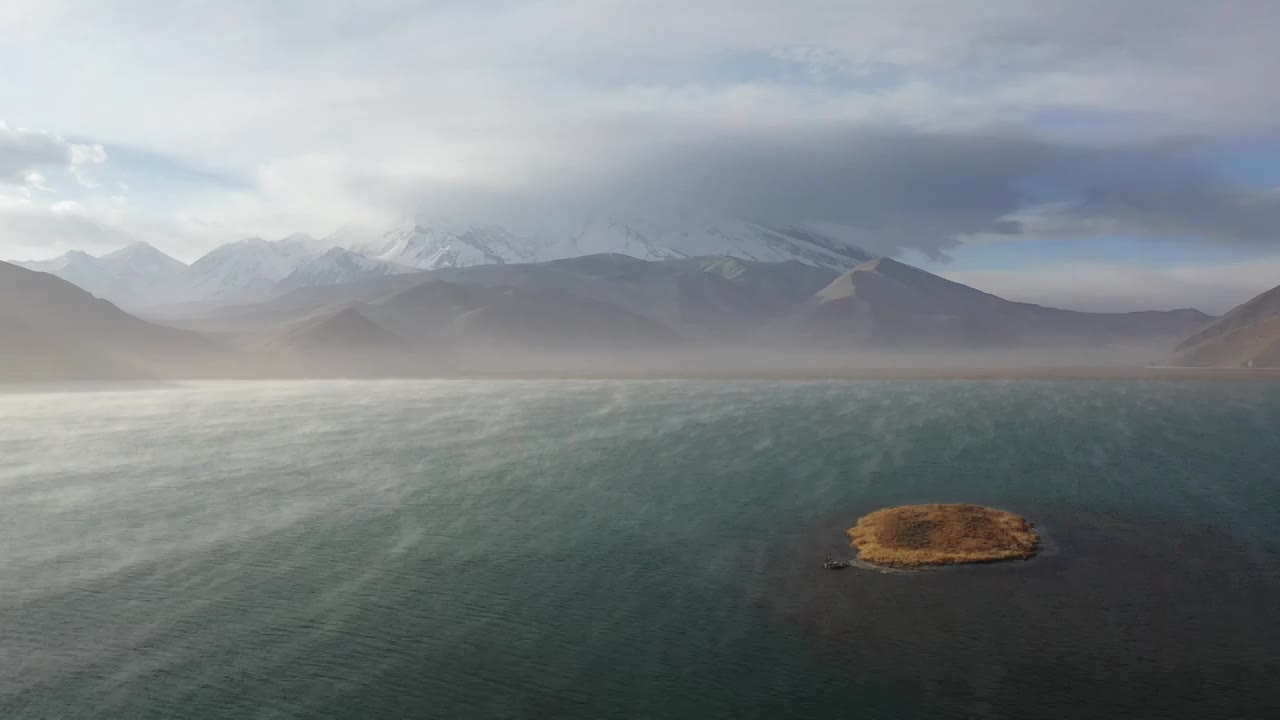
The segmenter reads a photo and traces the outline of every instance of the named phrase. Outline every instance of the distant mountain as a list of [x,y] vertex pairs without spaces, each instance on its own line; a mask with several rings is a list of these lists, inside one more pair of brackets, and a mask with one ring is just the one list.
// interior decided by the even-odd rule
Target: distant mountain
[[1264,367],[1280,367],[1280,286],[1265,292],[1232,310],[1211,324],[1187,338],[1176,347],[1173,364],[1188,366],[1237,367],[1243,366]]
[[188,265],[162,252],[146,242],[136,242],[99,258],[99,262],[121,281],[138,286],[144,286],[162,280],[170,279],[186,270]]
[[180,284],[178,280],[187,269],[186,265],[144,242],[137,242],[98,258],[79,251],[72,251],[52,260],[20,263],[14,263],[26,268],[55,275],[95,295],[126,306],[143,306],[170,302],[179,290]]
[[[300,288],[266,303],[225,311],[205,320],[204,327],[225,332],[267,332],[280,324],[360,305],[362,313],[387,330],[421,345],[412,328],[431,328],[456,322],[456,314],[475,308],[477,292],[510,292],[529,304],[521,322],[533,327],[542,311],[570,318],[573,302],[614,308],[665,329],[688,347],[732,347],[798,357],[810,353],[838,355],[853,350],[951,351],[972,352],[1072,348],[1100,357],[1116,357],[1118,348],[1130,349],[1127,360],[1146,360],[1164,354],[1181,338],[1212,320],[1196,310],[1105,314],[1075,312],[1009,301],[884,257],[865,262],[842,274],[799,262],[763,263],[728,257],[684,258],[650,262],[612,253],[538,263],[445,268],[425,273],[375,278],[344,285]],[[429,293],[433,303],[417,309],[408,323],[397,320],[398,314],[368,309],[389,307],[393,296],[414,297],[414,292]],[[557,299],[554,304],[541,301],[546,294]],[[454,306],[444,317],[432,314]]]
[[366,315],[421,348],[464,350],[470,353],[515,352],[554,354],[660,348],[677,343],[680,337],[664,325],[618,306],[585,298],[563,290],[458,285],[440,280],[430,280],[366,307]]
[[1177,338],[1206,324],[1213,318],[1193,309],[1121,313],[1084,313],[1009,301],[888,258],[877,258],[855,267],[833,281],[785,323],[785,332],[816,346],[841,347],[991,349],[1025,347],[1084,346],[1149,343],[1166,347]]
[[733,339],[770,320],[785,315],[836,277],[836,272],[795,261],[772,263],[717,256],[644,261],[623,254],[585,256],[533,264],[446,268],[430,273],[433,277],[463,284],[562,290],[578,296],[617,306],[663,324],[690,339]]
[[467,373],[575,365],[590,359],[625,359],[638,354],[660,352],[681,343],[677,335],[660,324],[609,304],[592,301],[558,290],[539,290],[458,285],[440,280],[428,280],[371,303],[357,303],[319,312],[287,325],[268,340],[265,346],[292,358],[294,363],[318,374]]
[[221,245],[189,266],[140,241],[98,258],[76,250],[51,260],[16,264],[30,269],[53,274],[95,295],[132,309],[205,301],[244,302],[264,299],[278,293],[277,284],[304,264],[320,256],[315,239],[299,234],[276,241],[253,238]]
[[280,345],[306,353],[350,353],[362,355],[373,353],[396,353],[408,351],[410,347],[409,343],[372,321],[354,305],[330,314],[308,319],[284,331],[280,339]]
[[192,264],[184,278],[190,300],[250,301],[263,299],[275,294],[277,284],[293,273],[304,264],[320,255],[314,240],[304,235],[294,235],[277,241],[269,241],[256,237],[223,245],[213,250]]
[[58,277],[0,261],[0,339],[0,380],[154,377],[181,373],[178,369],[211,360],[217,353],[214,345],[198,335],[148,323]]
[[398,265],[370,258],[339,247],[333,247],[322,255],[306,260],[299,265],[288,275],[274,285],[275,290],[283,292],[303,287],[314,286],[339,285],[382,276],[420,272],[417,268]]
[[[485,265],[400,274],[378,274],[387,268],[341,252],[330,252],[329,261],[360,276],[345,284],[305,285],[256,304],[209,306],[183,323],[188,329],[215,333],[245,350],[232,364],[248,375],[392,375],[545,372],[592,368],[679,369],[686,361],[710,370],[741,363],[783,368],[813,362],[838,365],[867,350],[882,358],[914,356],[935,363],[1000,355],[1007,362],[1053,362],[1069,350],[1076,362],[1130,362],[1156,357],[1213,319],[1194,310],[1108,314],[1074,312],[1009,301],[886,258],[871,259],[843,273],[795,261],[768,263],[721,256],[646,261],[622,254],[592,255],[538,263]],[[16,338],[2,367],[39,371],[45,360],[65,375],[92,373],[122,374],[168,364],[178,348],[199,346],[200,338],[148,324],[54,277],[5,265],[12,278],[0,277],[6,337]],[[259,241],[241,244],[233,260],[267,258],[247,265],[253,277],[280,273],[287,263],[270,264],[280,246]]]
[[768,263],[721,257],[647,261],[617,254],[588,256],[530,264],[485,265],[463,268],[445,268],[420,274],[373,278],[342,285],[301,287],[266,303],[217,311],[208,318],[205,327],[221,331],[250,329],[257,331],[288,320],[308,316],[324,308],[341,307],[354,302],[376,302],[430,280],[442,280],[455,285],[540,291],[558,291],[583,299],[614,306],[663,325],[688,338],[724,338],[737,336],[790,312],[838,276],[833,271],[793,261]]
[[866,251],[834,237],[810,230],[773,227],[735,219],[680,219],[662,222],[651,219],[596,215],[555,230],[522,230],[487,224],[409,222],[369,236],[344,230],[326,239],[330,243],[385,262],[428,270],[450,267],[538,262],[597,254],[619,254],[645,260],[708,256],[733,256],[749,260],[773,262],[795,260],[840,271],[871,257]]
[[61,278],[91,293],[104,297],[113,293],[115,289],[116,279],[98,258],[78,250],[73,250],[55,258],[41,261],[19,262],[13,264],[32,270],[51,274]]
[[676,220],[664,222],[602,215],[587,218],[554,231],[514,229],[492,224],[409,222],[372,234],[343,229],[320,242],[300,233],[274,242],[255,237],[217,247],[188,267],[143,242],[99,258],[75,250],[57,259],[23,265],[55,274],[95,294],[134,309],[204,302],[224,304],[255,302],[302,287],[344,284],[380,276],[426,270],[534,263],[599,254],[621,255],[643,260],[665,260],[709,256],[730,256],[753,262],[793,261],[839,272],[871,257],[868,253],[837,238],[809,230],[773,227],[737,220]]

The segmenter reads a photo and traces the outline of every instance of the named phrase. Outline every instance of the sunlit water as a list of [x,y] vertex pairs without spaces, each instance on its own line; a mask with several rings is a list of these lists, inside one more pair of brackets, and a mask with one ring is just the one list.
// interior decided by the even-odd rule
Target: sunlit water
[[[206,383],[171,386],[64,386],[0,394],[0,717],[478,717],[886,717],[1278,717],[1280,709],[1280,386],[1246,383],[1032,382],[496,382]],[[840,530],[876,506],[919,501],[971,501],[1022,512],[1045,530],[1050,552],[1027,563],[912,574],[820,570],[822,554],[846,550]]]

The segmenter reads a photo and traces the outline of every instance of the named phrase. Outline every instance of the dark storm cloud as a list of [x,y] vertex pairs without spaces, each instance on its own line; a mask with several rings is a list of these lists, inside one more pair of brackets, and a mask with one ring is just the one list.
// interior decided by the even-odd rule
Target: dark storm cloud
[[701,203],[732,216],[755,218],[770,223],[817,223],[844,226],[862,242],[886,248],[915,247],[932,253],[953,245],[958,234],[1017,232],[1017,226],[1002,218],[1023,204],[1022,180],[1051,158],[1052,148],[1014,133],[925,134],[890,128],[836,129],[720,135],[695,143],[679,143],[665,152],[640,159],[613,178],[611,193],[651,198],[661,204]]
[[1056,184],[1069,201],[1059,211],[1070,227],[1073,223],[1112,227],[1121,232],[1160,237],[1211,239],[1252,244],[1274,243],[1280,223],[1280,195],[1273,190],[1243,187],[1229,181],[1203,162],[1193,143],[1166,142],[1145,147],[1071,153],[1057,175],[1048,175],[1046,181]]
[[496,210],[525,209],[549,217],[572,215],[570,208],[623,208],[655,215],[706,212],[774,224],[834,227],[851,241],[883,254],[912,248],[937,257],[972,236],[1036,237],[1132,236],[1201,238],[1244,243],[1269,242],[1280,218],[1280,198],[1272,193],[1234,186],[1203,162],[1199,145],[1190,141],[1102,147],[1055,142],[1010,128],[963,132],[921,131],[883,125],[720,132],[669,132],[663,141],[638,142],[624,147],[586,143],[576,152],[589,159],[571,170],[547,168],[533,189],[494,196],[484,191],[451,187],[445,194],[427,192],[432,207],[469,207],[465,212],[492,216]]

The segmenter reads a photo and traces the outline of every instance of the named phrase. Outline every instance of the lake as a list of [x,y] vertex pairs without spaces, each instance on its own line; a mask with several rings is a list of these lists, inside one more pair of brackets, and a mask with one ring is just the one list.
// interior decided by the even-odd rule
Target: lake
[[[0,400],[0,717],[258,718],[459,717],[1260,718],[1280,715],[1280,384],[1206,381],[489,381],[258,382],[10,387]],[[912,573],[820,569],[824,554],[850,554],[843,532],[863,514],[888,504],[955,501],[992,505],[1024,515],[1043,531],[1046,552],[1027,562]]]

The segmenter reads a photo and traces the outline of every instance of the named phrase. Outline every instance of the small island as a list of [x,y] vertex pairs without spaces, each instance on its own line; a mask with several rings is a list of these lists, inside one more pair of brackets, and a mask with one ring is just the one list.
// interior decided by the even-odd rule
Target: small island
[[846,532],[852,539],[851,545],[859,551],[858,560],[875,565],[908,568],[969,563],[985,563],[1034,557],[1039,547],[1039,536],[1030,522],[1013,513],[971,504],[922,504],[886,508],[864,516]]

